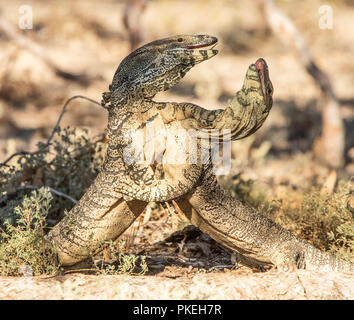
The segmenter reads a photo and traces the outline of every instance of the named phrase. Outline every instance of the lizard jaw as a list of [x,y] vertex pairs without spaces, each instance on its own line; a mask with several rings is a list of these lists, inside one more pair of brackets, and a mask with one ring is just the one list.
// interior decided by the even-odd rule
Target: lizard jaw
[[267,64],[264,59],[260,58],[255,62],[254,66],[257,71],[260,83],[260,85],[265,104],[267,108],[266,112],[270,112],[269,111],[272,106],[273,102],[273,86],[269,76],[269,73]]
[[210,41],[206,41],[205,43],[194,44],[190,45],[182,46],[182,48],[187,49],[196,49],[203,48],[211,46],[213,47],[210,50],[214,48],[218,41],[219,40],[215,37],[212,37]]
[[[190,51],[194,57],[196,63],[210,59],[218,53],[218,50],[214,49],[218,41],[217,37],[212,37],[212,38],[205,41],[205,42],[187,45],[181,47],[183,50]],[[196,50],[198,49],[203,49],[201,50]],[[212,48],[207,48],[210,47]]]
[[260,58],[255,62],[255,66],[257,70],[261,82],[261,86],[262,92],[264,97],[271,97],[273,93],[273,87],[269,77],[268,67],[267,64],[264,59]]

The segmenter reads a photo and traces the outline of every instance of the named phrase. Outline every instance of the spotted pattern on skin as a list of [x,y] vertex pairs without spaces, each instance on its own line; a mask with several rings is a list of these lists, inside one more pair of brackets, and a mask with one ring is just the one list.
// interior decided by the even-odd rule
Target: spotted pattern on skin
[[165,201],[179,197],[178,203],[192,223],[226,246],[242,254],[241,259],[250,259],[255,263],[268,263],[287,268],[291,265],[322,270],[347,271],[354,271],[353,265],[335,258],[310,246],[262,215],[233,198],[221,189],[212,170],[212,163],[191,165],[173,166],[169,164],[155,167],[159,169],[159,177],[165,175],[164,179],[157,179],[152,166],[136,164],[126,165],[122,152],[128,143],[137,143],[132,139],[124,140],[125,132],[132,129],[144,130],[148,121],[152,119],[158,124],[176,130],[181,128],[204,129],[210,135],[213,129],[227,129],[230,133],[227,137],[216,135],[217,139],[241,139],[253,133],[262,125],[272,106],[273,87],[270,80],[267,65],[263,59],[258,60],[248,68],[242,89],[238,91],[225,110],[206,110],[193,104],[157,103],[152,100],[156,93],[171,88],[195,65],[216,55],[218,50],[205,48],[216,44],[216,38],[204,35],[194,36],[183,35],[155,41],[144,46],[133,52],[124,59],[116,71],[108,92],[103,93],[102,105],[109,111],[108,127],[109,143],[105,162],[100,173],[80,201],[59,224],[52,229],[47,238],[57,249],[61,265],[70,265],[94,254],[106,240],[114,240],[125,231],[142,212],[149,201]]

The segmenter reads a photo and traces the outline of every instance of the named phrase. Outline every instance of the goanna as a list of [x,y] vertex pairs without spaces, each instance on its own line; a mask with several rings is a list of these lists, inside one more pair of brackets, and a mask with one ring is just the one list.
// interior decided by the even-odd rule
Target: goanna
[[159,126],[174,130],[181,128],[210,130],[209,135],[215,134],[215,129],[229,131],[228,135],[216,136],[220,140],[241,139],[255,132],[264,122],[272,106],[272,97],[273,89],[265,61],[260,59],[249,67],[242,89],[236,95],[225,110],[214,110],[210,111],[189,103],[158,103],[151,100],[157,93],[170,88],[178,82],[194,65],[210,58],[218,52],[214,49],[204,50],[203,48],[216,43],[216,38],[208,36],[177,36],[152,42],[136,50],[123,60],[115,75],[109,92],[104,94],[103,104],[109,111],[109,121],[108,125],[109,143],[106,160],[101,172],[77,206],[73,208],[71,214],[56,226],[49,237],[58,248],[60,261],[64,265],[72,264],[86,257],[97,248],[99,243],[106,239],[115,239],[130,225],[141,212],[148,201],[165,201],[180,197],[177,202],[192,222],[221,243],[242,254],[244,263],[253,265],[266,264],[275,264],[280,268],[287,269],[291,266],[302,268],[320,270],[353,271],[353,265],[337,259],[314,248],[281,227],[225,193],[218,185],[210,161],[206,164],[186,164],[177,167],[169,164],[164,164],[165,179],[157,179],[154,165],[131,163],[127,164],[127,156],[123,153],[129,145],[134,143],[134,139],[126,139],[128,130],[144,128],[151,120]]

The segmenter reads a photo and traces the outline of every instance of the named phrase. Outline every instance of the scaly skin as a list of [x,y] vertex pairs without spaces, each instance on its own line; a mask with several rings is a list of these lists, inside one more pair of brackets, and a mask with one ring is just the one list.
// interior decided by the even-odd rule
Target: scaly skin
[[[222,142],[244,138],[256,131],[263,123],[268,115],[272,105],[272,94],[273,88],[268,76],[267,64],[261,58],[254,64],[250,65],[247,71],[243,87],[236,95],[225,110],[207,110],[193,104],[167,102],[159,103],[146,99],[144,106],[149,105],[148,109],[140,113],[121,113],[122,107],[117,103],[114,108],[119,107],[120,116],[114,116],[110,118],[118,123],[110,126],[112,138],[109,145],[107,153],[110,159],[122,159],[130,179],[120,180],[115,184],[115,190],[121,192],[126,199],[135,199],[145,201],[167,201],[183,195],[190,191],[195,185],[201,174],[202,168],[200,163],[191,164],[189,152],[200,156],[200,147],[189,151],[183,165],[163,165],[164,171],[171,170],[175,172],[174,177],[161,180],[156,180],[154,171],[150,164],[133,163],[126,164],[127,156],[123,157],[123,150],[126,150],[128,145],[134,146],[139,145],[143,149],[146,139],[139,140],[127,139],[125,134],[131,130],[135,133],[146,130],[148,121],[152,122],[155,130],[167,129],[171,131],[176,131],[177,127],[172,129],[167,125],[178,120],[182,124],[179,129],[194,129],[201,133],[201,137],[208,138],[209,136]],[[256,63],[265,67],[266,85],[264,89],[270,91],[265,95],[268,99],[267,103],[254,97],[253,92],[257,86],[261,86],[260,75],[257,70]],[[157,150],[159,143],[155,143],[155,152],[163,154],[165,149]],[[222,130],[228,129],[229,134],[221,134]],[[142,132],[140,136],[145,137],[149,134]],[[150,136],[151,140],[157,139]],[[166,146],[163,142],[160,146]],[[204,128],[204,132],[199,131]]]
[[218,242],[241,254],[240,262],[251,267],[258,267],[262,265],[276,265],[278,269],[285,271],[293,270],[297,268],[310,270],[323,271],[354,272],[353,264],[336,258],[315,248],[272,221],[233,197],[222,189],[218,184],[215,176],[211,171],[211,167],[205,167],[201,181],[193,192],[178,201],[180,208],[191,222]]
[[109,92],[103,94],[103,106],[109,110],[108,128],[109,144],[105,162],[99,175],[79,202],[63,220],[54,227],[47,237],[56,247],[61,265],[71,265],[82,260],[90,254],[94,253],[104,240],[116,239],[131,224],[144,208],[144,204],[126,200],[139,199],[145,201],[166,201],[183,195],[191,191],[202,173],[202,166],[190,164],[179,166],[168,165],[164,170],[171,179],[156,181],[154,172],[151,165],[125,164],[123,151],[132,141],[126,138],[126,133],[133,129],[144,129],[148,120],[153,119],[155,124],[162,126],[166,123],[184,119],[184,127],[199,129],[201,126],[212,127],[211,123],[222,111],[208,111],[192,104],[158,103],[151,100],[158,91],[166,90],[175,84],[196,64],[208,59],[216,54],[217,50],[195,50],[215,43],[217,38],[206,36],[179,36],[153,42],[138,49],[122,61],[115,75]]
[[[215,176],[212,171],[212,164],[203,165],[203,173],[195,189],[186,196],[182,197],[178,202],[182,210],[192,223],[220,243],[241,254],[241,262],[249,266],[258,267],[262,265],[274,265],[283,270],[291,270],[298,268],[320,271],[331,271],[354,272],[354,265],[336,258],[313,247],[280,226],[234,198],[222,189],[218,184]],[[218,110],[203,114],[205,118],[211,119],[210,115],[216,112],[215,119],[209,126],[204,126],[204,128],[230,129],[232,140],[240,139],[248,136],[257,130],[262,125],[272,106],[272,98],[273,88],[270,80],[267,66],[264,60],[260,59],[254,64],[250,66],[247,72],[244,83],[242,88],[231,101],[229,107],[222,112]],[[189,127],[194,120],[193,118],[179,121],[184,127]],[[178,179],[179,176],[169,170],[169,179]],[[193,125],[203,127],[200,123]]]
[[[114,185],[114,190],[123,194],[125,199],[137,199],[145,201],[167,201],[184,194],[193,188],[201,173],[201,167],[192,165],[188,166],[185,170],[192,168],[193,175],[182,174],[181,179],[175,179],[171,181],[166,180],[162,183],[155,180],[155,173],[150,163],[137,163],[129,160],[125,152],[129,145],[131,148],[140,147],[141,141],[128,137],[131,130],[145,132],[148,121],[153,121],[154,125],[162,129],[168,117],[174,109],[174,104],[153,102],[152,98],[159,92],[170,88],[176,84],[193,66],[210,58],[217,54],[217,50],[196,50],[215,44],[218,39],[208,36],[186,36],[182,35],[152,42],[134,51],[122,61],[115,74],[109,92],[103,94],[103,106],[109,110],[109,119],[108,124],[109,142],[107,157],[112,161],[122,160],[129,179],[117,179]],[[162,109],[164,118],[159,114]]]
[[[174,85],[196,64],[208,59],[216,54],[217,50],[195,50],[216,43],[216,37],[203,36],[178,36],[152,42],[136,50],[123,60],[116,72],[109,92],[103,94],[103,106],[109,110],[108,125],[109,144],[107,150],[106,159],[98,176],[85,194],[75,207],[51,230],[46,238],[57,249],[59,262],[63,266],[75,264],[96,252],[104,240],[114,240],[124,232],[144,209],[148,201],[155,200],[166,201],[191,190],[199,177],[197,170],[195,175],[183,174],[183,181],[173,180],[170,185],[166,182],[159,187],[160,181],[150,188],[154,173],[150,165],[131,165],[124,163],[123,150],[131,142],[125,138],[128,130],[145,126],[148,119],[161,119],[157,110],[166,109],[169,105],[153,102],[152,99],[156,93],[168,89]],[[145,202],[133,200],[128,202],[133,196],[145,200]],[[166,118],[170,112],[165,112]]]
[[115,75],[109,92],[104,94],[103,104],[109,111],[109,144],[106,161],[100,174],[70,215],[61,222],[51,231],[49,238],[59,249],[59,258],[62,265],[68,265],[80,261],[96,250],[99,243],[106,239],[115,239],[131,224],[144,208],[147,202],[131,201],[124,201],[124,199],[137,199],[147,201],[165,201],[182,196],[179,200],[180,206],[193,223],[218,241],[243,255],[243,262],[250,265],[273,264],[286,270],[292,267],[321,270],[353,271],[353,265],[337,259],[314,248],[270,220],[262,216],[225,193],[218,185],[210,163],[206,165],[185,163],[177,167],[167,163],[162,166],[166,179],[158,180],[154,167],[147,164],[128,164],[124,152],[130,143],[138,143],[132,139],[126,139],[125,134],[131,129],[144,129],[148,121],[153,119],[157,127],[175,130],[182,128],[204,129],[215,138],[215,134],[211,129],[229,129],[231,134],[227,136],[216,136],[219,141],[241,139],[255,132],[262,124],[269,113],[272,103],[272,86],[265,61],[260,59],[248,69],[243,87],[225,110],[206,110],[192,104],[158,103],[151,100],[157,92],[168,89],[178,82],[195,64],[208,59],[216,54],[216,50],[194,50],[215,43],[215,38],[206,36],[178,36],[153,42],[137,50],[124,59]]

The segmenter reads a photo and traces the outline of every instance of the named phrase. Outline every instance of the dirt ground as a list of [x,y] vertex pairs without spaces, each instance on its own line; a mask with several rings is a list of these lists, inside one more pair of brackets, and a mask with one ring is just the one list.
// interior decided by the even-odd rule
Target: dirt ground
[[[230,176],[241,174],[243,179],[252,179],[269,192],[268,196],[278,197],[284,185],[302,189],[321,184],[328,180],[331,170],[315,161],[312,150],[313,142],[320,132],[320,111],[319,90],[300,62],[298,56],[281,44],[266,27],[265,22],[253,1],[171,0],[149,1],[141,21],[144,42],[176,34],[209,34],[219,37],[218,49],[220,53],[214,58],[197,66],[174,88],[157,96],[158,101],[192,102],[210,109],[226,107],[228,99],[241,87],[246,68],[261,56],[267,61],[274,90],[274,106],[264,126],[253,136],[232,146],[234,158]],[[42,277],[0,278],[0,299],[92,299],[96,298],[117,299],[354,299],[354,277],[347,274],[300,271],[293,273],[282,273],[273,269],[263,274],[235,266],[236,259],[232,253],[220,247],[208,237],[191,229],[181,231],[186,222],[182,216],[169,216],[161,207],[145,214],[126,231],[122,238],[126,241],[128,251],[149,255],[150,274],[144,276],[68,274],[48,279]],[[128,35],[122,21],[125,1],[99,0],[53,1],[29,0],[33,15],[33,29],[20,32],[40,44],[46,54],[60,67],[69,72],[86,74],[91,78],[86,84],[58,77],[42,59],[19,46],[0,32],[0,162],[16,151],[25,150],[34,151],[38,141],[44,141],[49,135],[56,122],[64,102],[71,96],[79,94],[100,101],[102,93],[107,90],[118,64],[130,51]],[[337,178],[350,179],[354,174],[354,43],[352,39],[354,8],[350,1],[331,2],[334,15],[333,30],[321,30],[318,25],[319,17],[318,9],[324,1],[276,1],[280,8],[290,17],[305,39],[316,61],[329,75],[340,102],[340,110],[346,126],[346,164],[337,171]],[[62,124],[80,128],[88,128],[93,136],[103,132],[107,123],[106,110],[88,102],[73,102],[63,119]],[[22,1],[14,0],[10,2],[0,2],[0,15],[17,27]],[[193,242],[186,240],[191,233]],[[175,231],[174,238],[166,240]]]
[[309,272],[304,270],[300,270],[296,273],[281,273],[276,271],[265,273],[259,273],[253,274],[248,272],[203,274],[195,274],[188,277],[178,275],[174,278],[162,275],[156,276],[131,276],[125,275],[99,276],[76,274],[47,279],[26,277],[16,278],[0,277],[0,295],[2,299],[137,299],[141,300],[162,299],[211,299],[215,300],[264,299],[277,299],[281,300],[294,299],[352,299],[354,292],[354,280],[352,276],[345,274]]

